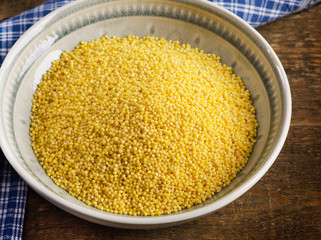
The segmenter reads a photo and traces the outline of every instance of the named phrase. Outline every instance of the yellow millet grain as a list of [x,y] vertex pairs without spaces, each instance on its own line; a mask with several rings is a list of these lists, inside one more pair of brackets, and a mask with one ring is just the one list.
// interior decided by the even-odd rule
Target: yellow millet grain
[[56,184],[86,204],[111,213],[134,215],[158,215],[172,213],[202,202],[227,185],[245,165],[255,142],[257,123],[249,92],[240,79],[233,74],[231,68],[221,64],[220,58],[178,42],[167,41],[161,38],[129,36],[123,39],[105,37],[89,42],[82,42],[73,50],[64,52],[59,60],[54,61],[35,92],[33,101],[30,132],[34,152],[43,168]]

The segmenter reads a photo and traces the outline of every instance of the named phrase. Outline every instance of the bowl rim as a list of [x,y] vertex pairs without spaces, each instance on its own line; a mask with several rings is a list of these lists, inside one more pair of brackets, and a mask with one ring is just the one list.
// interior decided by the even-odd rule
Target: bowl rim
[[[221,6],[206,0],[171,0],[168,2],[177,2],[202,8],[202,9],[217,10],[221,12],[229,18],[233,24],[237,23],[249,32],[257,39],[264,48],[266,53],[272,59],[274,64],[282,81],[281,95],[285,97],[282,101],[282,106],[284,110],[279,136],[273,149],[264,164],[255,172],[251,178],[240,185],[236,190],[220,198],[214,202],[195,210],[172,215],[148,216],[144,217],[112,214],[108,214],[74,204],[52,192],[48,189],[39,183],[16,161],[6,137],[2,118],[0,118],[0,145],[5,156],[17,173],[26,181],[29,186],[42,196],[55,205],[76,216],[99,223],[103,224],[102,222],[109,223],[130,225],[135,226],[144,225],[148,226],[155,225],[162,225],[190,220],[208,214],[221,208],[229,204],[242,195],[261,179],[274,162],[281,150],[285,142],[290,125],[292,108],[292,103],[289,83],[286,74],[280,61],[273,49],[268,43],[255,29],[242,19]],[[20,44],[27,39],[32,39],[40,29],[56,15],[87,1],[81,0],[69,3],[48,14],[28,29],[18,40],[11,49],[3,62],[0,72],[0,85],[2,89],[0,93],[0,101],[4,98],[3,90],[6,83],[2,78],[4,73],[8,67],[7,65],[12,62],[15,55],[20,48]]]

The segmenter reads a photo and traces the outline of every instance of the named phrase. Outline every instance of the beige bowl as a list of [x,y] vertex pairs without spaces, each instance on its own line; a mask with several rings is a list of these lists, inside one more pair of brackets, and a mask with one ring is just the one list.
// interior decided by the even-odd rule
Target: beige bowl
[[[156,0],[129,0],[115,1],[99,0],[87,1],[83,0],[71,3],[49,14],[27,31],[17,42],[9,53],[0,70],[1,98],[0,136],[1,147],[7,158],[16,171],[34,190],[54,204],[68,212],[84,219],[104,225],[127,228],[153,228],[174,225],[199,217],[217,210],[232,202],[253,186],[268,170],[278,155],[285,141],[291,119],[291,98],[289,84],[282,65],[271,47],[252,27],[236,16],[224,9],[206,1],[188,0],[174,0],[170,1]],[[81,41],[87,41],[99,38],[104,35],[124,37],[128,35],[164,37],[169,40],[178,40],[222,57],[222,62],[233,67],[235,73],[241,77],[252,95],[254,104],[257,110],[257,119],[259,123],[257,142],[247,164],[229,186],[203,203],[173,214],[150,217],[137,217],[107,213],[86,205],[55,185],[40,166],[30,146],[29,129],[33,94],[42,76],[50,67],[51,61],[57,59],[63,51],[72,49]]]

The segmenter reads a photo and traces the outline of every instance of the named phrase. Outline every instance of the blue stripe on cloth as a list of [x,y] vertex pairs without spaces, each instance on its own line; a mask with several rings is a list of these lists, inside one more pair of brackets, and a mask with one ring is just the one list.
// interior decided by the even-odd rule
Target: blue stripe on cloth
[[[23,220],[26,198],[27,186],[9,164],[0,150],[1,163],[0,161],[0,184],[1,188],[0,199],[0,239],[21,239],[22,235]],[[254,0],[208,0],[224,7],[237,15],[254,27],[259,26],[294,12],[297,12],[306,9],[321,0],[264,0],[260,1]],[[36,22],[44,16],[56,9],[75,0],[51,0],[25,12],[0,23],[0,67],[8,52],[13,45],[22,34]]]
[[0,156],[1,160],[0,165],[0,185],[1,189],[0,196],[0,239],[21,239],[21,235],[23,226],[23,220],[25,208],[27,188],[26,184],[22,181],[18,174],[14,171],[8,161],[4,157],[2,152],[0,150]]
[[224,7],[237,15],[254,27],[257,27],[269,22],[273,21],[279,18],[295,12],[301,11],[315,4],[321,0],[264,0],[260,1],[254,0],[208,0]]
[[36,22],[49,13],[58,8],[70,2],[75,0],[51,0],[36,7],[14,17],[0,23],[0,43],[1,47],[0,56],[0,66],[10,49],[20,36]]

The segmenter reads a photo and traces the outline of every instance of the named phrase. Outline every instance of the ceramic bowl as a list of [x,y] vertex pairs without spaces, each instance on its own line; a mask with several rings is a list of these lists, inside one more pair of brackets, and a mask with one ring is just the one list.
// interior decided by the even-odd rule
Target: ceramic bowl
[[[123,0],[119,1],[97,0],[88,1],[80,0],[67,5],[46,16],[27,31],[16,43],[7,56],[0,70],[0,101],[1,105],[0,130],[1,148],[12,166],[27,183],[32,188],[42,196],[63,210],[86,220],[105,225],[126,228],[154,228],[175,225],[213,212],[229,204],[248,190],[266,173],[277,157],[285,141],[290,124],[291,112],[291,98],[289,84],[282,65],[273,50],[258,32],[241,19],[222,8],[206,1],[188,0]],[[81,41],[89,41],[102,37],[103,35],[123,37],[129,35],[162,37],[168,40],[177,40],[181,43],[188,43],[209,53],[214,53],[222,58],[222,62],[232,67],[236,75],[240,76],[251,93],[254,104],[257,110],[257,119],[259,123],[257,140],[250,158],[246,166],[229,185],[220,192],[204,202],[191,208],[167,215],[142,217],[112,214],[87,206],[54,184],[39,164],[30,146],[29,129],[33,94],[42,76],[50,67],[52,61],[58,58],[63,51],[72,49]]]

